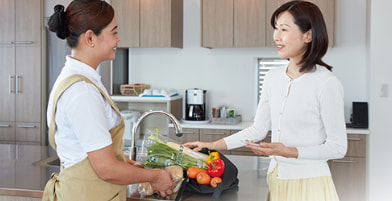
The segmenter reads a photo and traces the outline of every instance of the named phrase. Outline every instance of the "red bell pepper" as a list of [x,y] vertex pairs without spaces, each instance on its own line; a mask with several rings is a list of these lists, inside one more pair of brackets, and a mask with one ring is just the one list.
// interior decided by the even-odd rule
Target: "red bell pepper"
[[213,177],[221,177],[223,175],[225,166],[224,161],[220,159],[214,159],[216,160],[212,160],[210,164],[208,164],[208,174]]

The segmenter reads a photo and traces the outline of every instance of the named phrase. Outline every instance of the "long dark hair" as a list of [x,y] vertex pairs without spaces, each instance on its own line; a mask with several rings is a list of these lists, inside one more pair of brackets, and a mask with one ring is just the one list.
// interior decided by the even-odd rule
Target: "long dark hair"
[[332,72],[332,66],[329,65],[322,61],[322,57],[326,54],[328,47],[328,37],[327,30],[323,16],[319,8],[314,4],[310,2],[304,1],[290,1],[280,6],[273,14],[271,18],[271,26],[275,29],[276,20],[282,12],[288,11],[292,15],[294,19],[294,23],[298,26],[300,30],[304,33],[310,30],[312,31],[312,41],[308,43],[306,51],[301,61],[297,64],[301,66],[300,72],[308,72],[317,64],[322,65]]
[[76,47],[78,43],[79,36],[88,30],[92,30],[98,36],[104,28],[111,22],[114,16],[114,10],[109,4],[104,1],[98,0],[73,0],[64,12],[64,5],[56,5],[54,8],[54,14],[50,18],[48,22],[48,26],[50,31],[55,32],[58,37],[62,39],[66,39],[68,45],[72,48]]

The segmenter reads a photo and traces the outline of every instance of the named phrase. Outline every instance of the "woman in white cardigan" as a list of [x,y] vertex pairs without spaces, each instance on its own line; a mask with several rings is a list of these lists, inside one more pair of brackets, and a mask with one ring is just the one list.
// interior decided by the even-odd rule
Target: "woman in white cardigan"
[[220,150],[233,149],[245,145],[242,141],[261,141],[270,130],[272,134],[271,143],[260,143],[256,145],[247,145],[255,154],[270,156],[271,160],[268,172],[267,180],[269,187],[268,195],[266,200],[275,201],[339,201],[331,176],[327,160],[341,158],[345,155],[347,148],[347,139],[344,115],[344,108],[343,89],[341,83],[331,71],[332,67],[325,63],[321,59],[325,54],[328,48],[328,35],[323,17],[318,7],[312,3],[303,1],[292,1],[284,4],[275,11],[271,19],[271,24],[274,29],[274,40],[280,57],[290,59],[288,66],[270,71],[266,76],[253,125],[233,135],[214,142],[189,142],[184,145],[197,151],[204,147],[209,149]]

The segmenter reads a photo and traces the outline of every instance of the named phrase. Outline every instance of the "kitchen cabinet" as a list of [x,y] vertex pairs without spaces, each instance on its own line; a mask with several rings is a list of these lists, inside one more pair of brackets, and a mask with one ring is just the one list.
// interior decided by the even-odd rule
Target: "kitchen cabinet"
[[[188,128],[182,128],[183,133],[182,137],[178,138],[174,137],[175,135],[174,128],[171,127],[169,130],[169,136],[173,139],[177,141],[182,144],[184,143],[191,142],[195,141],[210,142],[216,141],[222,138],[226,137],[230,135],[230,130],[222,129],[208,129]],[[219,151],[222,153],[228,155],[230,154],[230,151]]]
[[349,201],[366,201],[366,163],[367,159],[366,155],[367,149],[367,135],[359,134],[348,134],[348,149],[346,155],[343,159],[337,159],[328,161],[330,167],[333,180],[340,200]]
[[[271,47],[275,46],[273,38],[273,30],[270,24],[270,19],[274,11],[282,4],[290,0],[249,0],[245,1],[239,0],[201,0],[201,46],[208,48],[225,48],[248,47],[263,47],[267,46]],[[324,16],[326,23],[330,42],[329,43],[330,47],[334,45],[335,19],[335,0],[328,1],[322,0],[309,0],[317,5],[318,5]]]
[[[230,134],[230,130],[222,129],[200,129],[200,141],[207,142],[211,142],[216,141],[225,137],[229,136]],[[221,153],[229,155],[230,153],[231,155],[230,150],[226,151],[220,151]]]
[[41,17],[42,1],[24,0],[0,0],[2,6],[0,8],[0,19],[5,19],[0,21],[0,30],[4,31],[0,37],[0,65],[2,69],[0,73],[0,110],[0,141],[3,143],[41,143],[41,130],[42,99],[43,73],[41,63],[41,37],[42,21]]
[[[329,1],[321,0],[307,0],[317,5],[320,9],[323,15],[326,24],[329,40],[329,46],[334,46],[335,42],[335,1],[337,0],[327,0]],[[266,0],[266,10],[267,21],[270,22],[270,19],[273,13],[278,7],[284,3],[285,3],[291,0]],[[275,46],[275,43],[273,39],[273,29],[269,22],[266,27],[266,45],[269,46]]]
[[[182,128],[183,135],[179,138],[175,138],[171,136],[175,136],[174,128],[171,127],[169,131],[169,135],[174,139],[179,141],[178,142],[182,144],[184,143],[197,141],[208,142],[212,142],[221,139],[230,135],[230,130],[222,129],[209,129],[189,128]],[[228,155],[230,154],[230,151],[219,151],[222,153]]]
[[198,141],[200,141],[200,129],[192,128],[182,128],[183,135],[180,137],[179,138],[175,137],[175,133],[174,128],[171,127],[169,130],[169,134],[170,138],[175,140],[179,142],[181,144],[189,142]]
[[111,3],[115,10],[119,27],[118,29],[120,37],[119,47],[127,48],[138,47],[142,48],[163,47],[170,47],[183,48],[183,0],[111,0]]
[[139,47],[139,36],[140,28],[139,26],[140,16],[139,8],[140,0],[111,0],[111,4],[115,10],[116,19],[118,24],[118,33],[120,37],[120,41],[118,43],[118,47],[124,48],[133,47]]
[[[232,149],[231,152],[232,155],[237,155],[254,156],[258,156],[252,152],[249,148],[243,147],[239,147],[241,148]],[[268,133],[265,139],[262,140],[262,142],[269,142],[267,143],[271,142],[271,132],[268,132]],[[230,131],[231,135],[236,133],[240,131],[241,130],[232,130]]]
[[265,23],[266,25],[265,15],[263,11],[265,7],[265,0],[251,0],[247,1],[235,0],[201,0],[201,47],[214,48],[241,47],[256,47],[265,46]]

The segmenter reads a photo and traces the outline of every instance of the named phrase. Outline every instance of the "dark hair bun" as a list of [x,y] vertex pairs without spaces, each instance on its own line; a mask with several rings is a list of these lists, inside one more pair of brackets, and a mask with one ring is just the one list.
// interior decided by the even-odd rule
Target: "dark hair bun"
[[56,5],[54,8],[54,14],[49,18],[48,25],[49,29],[51,32],[55,32],[58,37],[62,39],[64,39],[69,35],[68,24],[66,16],[66,14],[64,11],[65,7],[62,5]]

